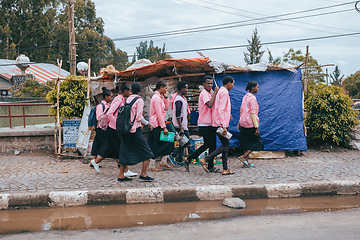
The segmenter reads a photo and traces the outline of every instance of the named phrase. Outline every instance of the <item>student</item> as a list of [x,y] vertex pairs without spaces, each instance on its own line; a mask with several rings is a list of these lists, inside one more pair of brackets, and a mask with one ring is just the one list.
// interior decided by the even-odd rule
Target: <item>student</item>
[[[189,165],[192,160],[196,158],[207,149],[209,149],[209,153],[213,152],[216,148],[216,128],[212,126],[212,108],[214,104],[216,95],[219,90],[217,86],[214,91],[212,91],[213,83],[213,79],[210,75],[206,75],[203,80],[204,89],[201,91],[198,102],[198,107],[199,113],[198,124],[199,130],[202,135],[204,140],[204,144],[200,147],[191,155],[184,159],[184,165],[188,172],[189,170]],[[213,160],[212,158],[208,163],[207,169],[211,172],[219,172],[219,169],[215,168]]]
[[[106,137],[107,130],[106,132],[106,127],[101,128],[100,125],[101,118],[105,116],[110,106],[109,102],[111,102],[113,98],[113,94],[110,90],[103,86],[102,91],[102,95],[103,99],[100,104],[97,105],[96,110],[96,118],[98,122],[96,129],[96,135],[93,142],[91,154],[94,157],[91,161],[91,163],[98,172],[100,171],[99,168],[98,164],[95,163],[95,160],[99,154],[105,151],[107,147],[104,143],[106,142]],[[104,105],[105,107],[102,106]]]
[[150,122],[153,127],[153,130],[149,132],[148,141],[150,147],[152,151],[155,156],[156,160],[150,160],[149,170],[154,171],[161,171],[162,169],[156,166],[158,162],[160,162],[160,166],[169,169],[174,168],[168,164],[164,160],[163,156],[169,155],[173,150],[173,142],[168,142],[160,141],[160,135],[162,130],[166,136],[168,134],[168,130],[165,123],[165,111],[167,111],[169,106],[169,100],[167,96],[167,85],[165,81],[162,80],[157,83],[155,88],[155,92],[151,99],[150,108]]
[[[179,134],[181,136],[185,135],[188,139],[189,137],[188,125],[188,121],[187,117],[190,112],[189,108],[188,103],[185,97],[188,91],[188,86],[187,82],[183,81],[179,81],[177,86],[178,92],[174,100],[172,109],[173,111],[172,118],[172,122],[175,128],[175,129]],[[186,148],[188,144],[183,146],[179,146],[175,151],[170,154],[170,158],[173,162],[175,161],[178,165],[179,163],[183,163],[184,159],[183,160],[185,146]]]
[[[97,171],[100,172],[100,168],[99,164],[103,159],[107,158],[111,158],[115,159],[118,164],[118,168],[120,166],[118,162],[120,145],[121,141],[116,131],[116,121],[118,113],[119,108],[124,105],[125,99],[131,95],[130,85],[125,82],[123,82],[120,88],[121,94],[118,94],[113,100],[111,104],[110,108],[106,114],[109,122],[109,126],[107,129],[107,136],[105,144],[108,147],[102,151],[98,156],[92,164]],[[125,172],[125,176],[132,177],[137,176],[137,174],[127,169],[126,167]]]
[[260,151],[264,149],[259,131],[259,119],[258,117],[259,107],[258,103],[254,94],[258,92],[259,86],[256,81],[249,81],[246,88],[246,91],[250,91],[243,97],[240,113],[240,119],[238,124],[240,131],[240,145],[241,149],[245,151],[243,155],[239,156],[240,161],[244,164],[243,167],[247,168],[255,166],[249,163],[248,157],[252,151]]
[[136,82],[131,85],[132,96],[131,94],[126,100],[126,103],[130,103],[135,97],[140,97],[140,98],[135,101],[131,108],[130,119],[134,122],[132,127],[129,133],[125,133],[121,135],[121,142],[119,160],[120,165],[121,165],[119,174],[118,181],[129,181],[133,179],[124,176],[125,170],[126,165],[134,165],[143,162],[142,170],[139,178],[144,181],[152,181],[155,179],[148,176],[146,172],[149,160],[154,157],[154,156],[144,136],[141,131],[142,127],[142,124],[149,125],[151,131],[153,128],[150,123],[144,119],[143,114],[144,103],[143,99],[138,95],[141,90],[141,83]]
[[216,128],[222,127],[224,131],[222,134],[217,134],[222,145],[212,152],[204,159],[200,159],[203,168],[206,172],[210,172],[209,171],[206,166],[206,163],[213,160],[214,157],[221,153],[222,155],[222,159],[223,169],[222,174],[225,175],[234,174],[234,172],[228,169],[227,161],[228,151],[229,145],[230,147],[229,141],[226,137],[229,125],[229,121],[232,120],[231,111],[231,106],[229,94],[229,90],[230,92],[234,86],[234,79],[230,76],[226,76],[223,80],[223,86],[219,90],[216,96],[215,101],[212,112],[212,126]]

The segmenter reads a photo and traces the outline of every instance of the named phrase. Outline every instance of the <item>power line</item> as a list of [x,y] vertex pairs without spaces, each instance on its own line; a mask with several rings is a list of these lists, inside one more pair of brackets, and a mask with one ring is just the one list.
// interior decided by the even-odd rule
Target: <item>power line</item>
[[[353,33],[341,34],[324,36],[308,38],[295,39],[289,40],[284,40],[269,42],[262,43],[261,45],[271,45],[288,43],[297,42],[311,41],[315,40],[328,39],[342,37],[346,37],[360,35],[360,32],[355,32]],[[175,54],[191,52],[204,51],[209,51],[227,49],[240,48],[247,47],[250,45],[248,44],[244,44],[242,45],[238,45],[224,46],[218,47],[204,48],[196,49],[182,50],[178,50],[166,52],[168,54]],[[113,59],[122,58],[126,56],[118,56],[116,57],[109,57],[93,58],[90,59],[94,60]],[[128,57],[139,56],[136,54],[132,54],[134,55],[127,55],[126,57],[130,58]],[[16,64],[2,64],[1,66],[5,66],[14,65]],[[89,59],[78,59],[75,61],[84,61]],[[46,61],[48,62],[41,62],[42,63],[52,63],[56,61],[50,61],[52,62]],[[28,63],[31,64],[40,64],[40,62],[39,62],[37,63]],[[70,61],[68,60],[62,60],[65,61]]]
[[[247,12],[252,14],[259,15],[267,17],[271,17],[271,16],[254,12],[228,6],[211,2],[203,0],[196,0],[198,1],[214,5],[239,11]],[[342,30],[351,31],[353,30],[341,28],[337,28],[332,26],[331,27],[317,24],[311,23],[305,23],[297,21],[293,21],[293,22],[303,24],[315,26],[320,27],[324,27],[328,28]],[[337,7],[347,5],[353,3],[354,1],[351,2],[343,3],[329,6],[325,7],[321,7],[313,9],[313,11],[321,10],[329,8]],[[310,29],[312,28],[301,27],[301,28],[310,30],[314,31],[318,31],[320,30]],[[303,10],[303,11],[294,12],[294,14],[298,14],[304,12],[308,11],[307,10]],[[280,24],[288,26],[293,26],[291,25],[282,23],[278,23]],[[219,9],[215,9],[211,8],[214,10],[219,11]],[[284,14],[286,15],[293,14],[291,13],[287,13],[289,14]],[[178,1],[184,2],[185,1],[177,0]],[[330,32],[324,31],[321,32],[325,32],[329,33]],[[188,2],[186,3],[193,4],[189,2]],[[203,5],[199,5],[197,6],[201,6]]]
[[[296,12],[291,13],[276,15],[272,16],[246,20],[227,23],[197,27],[185,29],[168,31],[156,33],[139,35],[132,36],[126,37],[103,40],[84,42],[80,43],[76,43],[76,45],[91,44],[113,41],[118,41],[133,40],[138,39],[159,37],[163,36],[176,35],[180,35],[190,33],[196,33],[210,31],[226,29],[245,26],[256,24],[261,24],[277,22],[281,21],[297,19],[314,17],[344,12],[351,11],[354,9],[345,9],[347,10],[342,10],[311,15],[301,16],[285,19],[278,19],[267,21],[258,22],[245,24],[240,23],[244,23],[278,17],[280,16],[293,15],[298,13]],[[5,50],[1,50],[0,52],[25,51],[30,50],[43,49],[57,47],[68,47],[70,44],[64,44],[60,45],[56,45],[44,46],[28,48],[17,49]],[[317,9],[312,9],[300,11],[299,13],[302,13],[306,11],[310,12],[319,10],[319,8],[315,8]],[[338,3],[337,5],[329,6],[322,8],[324,9],[340,5]],[[349,4],[355,2],[353,1],[351,2],[340,4],[343,5]]]

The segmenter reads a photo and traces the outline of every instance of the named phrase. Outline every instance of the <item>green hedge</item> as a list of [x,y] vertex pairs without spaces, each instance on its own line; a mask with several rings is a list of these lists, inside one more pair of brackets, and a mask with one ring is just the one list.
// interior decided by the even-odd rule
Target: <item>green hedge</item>
[[349,96],[347,96],[342,88],[334,86],[328,86],[324,84],[319,84],[314,86],[310,86],[305,96],[305,107],[308,114],[306,120],[306,124],[309,128],[309,137],[310,143],[318,145],[322,144],[333,143],[340,145],[348,143],[351,139],[350,132],[359,122],[356,118],[356,111],[351,106],[352,101]]

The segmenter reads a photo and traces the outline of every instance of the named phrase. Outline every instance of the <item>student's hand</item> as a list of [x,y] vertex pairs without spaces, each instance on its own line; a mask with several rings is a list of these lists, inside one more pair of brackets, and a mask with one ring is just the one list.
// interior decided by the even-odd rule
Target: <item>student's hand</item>
[[234,119],[233,118],[231,114],[230,117],[230,121]]
[[164,95],[163,93],[164,98],[168,98],[167,93],[167,91]]
[[217,94],[218,90],[219,92],[219,87],[217,85],[214,90],[214,94]]
[[153,127],[151,123],[148,124],[150,131],[153,131]]
[[259,135],[260,133],[259,132],[259,128],[256,128],[255,131],[255,135]]
[[221,135],[224,137],[226,137],[227,133],[227,127],[226,129],[224,126],[223,131]]
[[180,130],[180,134],[179,132],[180,136],[182,136],[184,135],[184,129],[182,127]]
[[169,132],[166,127],[163,129],[164,134],[167,136],[168,136]]

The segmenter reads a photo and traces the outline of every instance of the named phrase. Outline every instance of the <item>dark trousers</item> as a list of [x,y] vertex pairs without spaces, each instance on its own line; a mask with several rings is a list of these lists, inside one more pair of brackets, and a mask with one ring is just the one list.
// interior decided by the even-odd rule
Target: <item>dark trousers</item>
[[[187,144],[182,147],[179,145],[178,149],[177,147],[171,154],[173,158],[174,157],[176,158],[178,162],[182,162],[183,161],[184,153],[184,149],[190,144]],[[184,130],[184,133],[187,138],[190,139],[189,132],[188,130]],[[179,134],[180,130],[180,129],[175,127],[175,129]]]
[[[194,159],[195,159],[206,150],[209,149],[209,154],[213,152],[216,148],[216,128],[211,126],[199,126],[199,130],[203,137],[204,143],[201,147],[200,147],[193,153],[188,157],[188,159],[190,162]],[[208,169],[209,169],[213,168],[214,164],[213,157],[212,159],[208,161]]]
[[222,145],[219,147],[214,151],[209,154],[205,159],[208,162],[218,155],[218,154],[222,153],[222,158],[223,170],[227,170],[228,169],[227,160],[228,154],[228,150],[230,146],[229,141],[228,139],[219,134],[217,134]]

